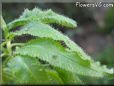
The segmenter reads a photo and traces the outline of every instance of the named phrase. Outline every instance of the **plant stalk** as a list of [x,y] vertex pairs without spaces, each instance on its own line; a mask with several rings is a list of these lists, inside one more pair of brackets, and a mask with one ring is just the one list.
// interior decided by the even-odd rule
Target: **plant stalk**
[[12,48],[11,41],[8,41],[7,44],[7,48],[9,56],[11,56],[12,52]]
[[12,48],[11,41],[8,37],[9,33],[9,31],[7,27],[7,25],[4,20],[2,16],[0,14],[1,22],[1,27],[4,32],[5,43],[4,41],[3,45],[7,45],[6,46],[8,53],[8,57],[7,60],[12,54]]

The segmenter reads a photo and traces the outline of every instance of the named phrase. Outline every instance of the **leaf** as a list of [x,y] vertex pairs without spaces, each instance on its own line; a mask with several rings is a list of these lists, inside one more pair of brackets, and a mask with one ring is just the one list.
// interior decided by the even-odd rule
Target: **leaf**
[[95,62],[94,61],[91,65],[91,66],[94,70],[98,70],[102,72],[103,72],[104,76],[104,77],[112,79],[114,79],[114,68],[108,69],[106,65],[101,65],[99,61]]
[[7,23],[7,28],[10,30],[17,27],[18,26],[22,26],[28,23],[29,21],[29,19],[23,18],[21,19],[16,19],[8,24]]
[[[36,58],[34,58],[27,56],[17,56],[15,57],[8,62],[7,67],[3,69],[5,71],[2,73],[7,73],[5,74],[9,73],[11,75],[10,78],[12,77],[12,79],[9,79],[9,84],[62,84],[62,80],[61,79],[58,75],[56,71],[49,69],[48,69],[40,64]],[[6,76],[8,76],[7,74]]]
[[22,29],[20,31],[12,32],[14,35],[18,35],[19,36],[25,34],[29,34],[33,36],[45,37],[52,38],[56,40],[61,40],[59,39],[63,40],[61,39],[65,38],[61,33],[55,30],[53,30],[55,29],[50,26],[49,25],[38,22],[33,22],[31,23],[30,23],[20,28]]
[[81,75],[95,77],[102,77],[104,76],[104,72],[105,72],[107,71],[96,70],[98,69],[91,68],[91,65],[90,67],[86,66],[82,63],[80,62],[82,62],[78,57],[77,59],[75,58],[79,56],[77,56],[77,54],[70,52],[69,52],[62,47],[59,43],[56,43],[58,42],[51,39],[46,39],[42,38],[44,39],[39,39],[30,41],[29,43],[25,44],[26,45],[16,50],[15,54],[16,52],[16,54],[27,55],[34,57],[36,57],[42,60],[47,62],[53,66],[61,68],[66,70],[67,71],[71,71],[69,72],[75,73]]
[[[80,63],[82,63],[86,66],[88,66],[95,70],[97,69],[98,65],[94,64],[95,63],[89,56],[85,54],[83,50],[77,45],[66,36],[54,29],[48,25],[46,24],[38,23],[35,22],[28,24],[25,26],[19,31],[12,33],[19,36],[20,35],[25,34],[29,34],[35,36],[49,38],[51,38],[55,40],[59,40],[64,41],[67,46],[68,48],[69,46],[70,51],[69,49],[70,53],[72,51],[76,54],[75,58],[78,59],[80,59]],[[102,68],[101,66],[99,67],[100,71],[105,68]],[[110,72],[107,68],[107,71],[109,71],[109,74]],[[112,74],[112,69],[111,71]],[[103,71],[105,71],[104,69]]]
[[55,39],[53,40],[59,40],[65,42],[65,43],[70,50],[75,51],[75,52],[78,56],[77,59],[79,57],[80,58],[84,61],[85,61],[88,66],[90,64],[90,60],[91,60],[89,56],[87,56],[79,46],[72,41],[66,36],[64,35],[60,32],[56,30],[50,26],[46,24],[39,23],[35,22],[31,22],[33,23],[30,23],[26,25],[23,27],[22,28],[20,31],[12,32],[12,34],[19,36],[25,34],[29,34],[33,36],[43,37]]
[[58,14],[54,12],[50,9],[45,11],[41,11],[40,9],[36,8],[34,8],[34,9],[30,11],[31,10],[26,9],[24,12],[21,16],[21,17],[13,21],[7,25],[9,29],[12,29],[18,26],[21,26],[28,23],[28,22],[32,22],[35,21],[44,23],[48,24],[52,23],[50,24],[55,24],[53,23],[68,27],[73,28],[77,26],[76,22],[73,20],[69,18],[62,15]]
[[32,20],[36,20],[37,19],[42,22],[45,23],[49,24],[52,23],[59,24],[59,25],[68,27],[73,28],[77,26],[75,25],[77,25],[75,21],[69,18],[54,12],[50,9],[48,10],[42,11],[42,10],[38,8],[34,8],[34,9],[30,11],[27,9],[24,11],[20,18],[31,18]]

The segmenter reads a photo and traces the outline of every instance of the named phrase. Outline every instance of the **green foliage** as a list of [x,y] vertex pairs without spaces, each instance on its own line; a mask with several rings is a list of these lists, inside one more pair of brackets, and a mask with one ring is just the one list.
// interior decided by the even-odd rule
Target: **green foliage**
[[[28,44],[24,44],[26,45],[22,47],[23,48],[17,49],[16,54],[27,55],[40,58],[41,59],[44,61],[45,61],[56,67],[60,67],[61,68],[69,71],[72,72],[83,75],[93,76],[97,76],[99,77],[103,75],[93,70],[86,66],[86,63],[82,63],[81,60],[82,59],[77,58],[77,59],[74,57],[79,57],[74,53],[70,53],[65,50],[60,44],[56,44],[58,43],[49,39],[44,40],[46,39],[43,38],[42,40],[38,39],[39,40],[34,40]],[[31,50],[32,49],[34,50]],[[45,52],[47,53],[44,53]]]
[[[4,68],[3,72],[7,73],[5,74],[10,73],[11,76],[9,77],[12,79],[8,80],[9,85],[10,83],[13,84],[35,84],[39,83],[40,84],[53,84],[62,83],[62,81],[59,77],[56,71],[53,70],[45,67],[41,65],[37,59],[35,58],[34,58],[27,56],[17,56],[12,59],[10,59],[7,65],[7,68]],[[16,81],[14,82],[11,81]]]
[[[75,21],[69,18],[62,15],[56,13],[51,10],[47,10],[43,11],[37,8],[32,9],[34,10],[30,10],[26,9],[22,15],[17,19],[13,21],[8,24],[2,24],[2,26],[4,33],[5,42],[2,43],[2,50],[3,54],[1,55],[3,59],[4,58],[2,67],[3,67],[2,71],[3,75],[2,73],[3,84],[83,84],[83,82],[80,78],[80,76],[85,77],[83,76],[90,77],[94,77],[101,78],[106,77],[113,78],[114,72],[113,74],[113,69],[109,69],[105,66],[101,66],[99,62],[95,62],[75,43],[66,36],[57,30],[53,28],[50,24],[56,24],[71,28],[75,28],[77,26]],[[24,35],[30,35],[34,37],[33,39],[29,40],[25,43],[14,43],[14,38],[18,36],[22,36]],[[19,25],[19,29],[15,31],[11,31],[14,29],[18,27]]]
[[31,11],[30,11],[27,9],[25,9],[24,13],[21,15],[19,19],[17,19],[14,21],[8,24],[9,29],[11,29],[15,27],[20,25],[24,25],[26,23],[30,23],[28,22],[34,21],[39,22],[39,21],[43,23],[50,24],[55,24],[53,23],[68,27],[73,28],[77,26],[75,25],[77,25],[75,21],[67,17],[65,17],[54,12],[50,9],[45,11],[40,10],[40,9],[35,8]]

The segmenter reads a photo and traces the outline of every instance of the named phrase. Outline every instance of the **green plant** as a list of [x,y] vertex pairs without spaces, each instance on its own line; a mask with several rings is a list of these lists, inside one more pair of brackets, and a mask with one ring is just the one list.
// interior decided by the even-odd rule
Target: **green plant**
[[[114,72],[113,74],[113,69],[109,69],[108,70],[106,66],[101,66],[99,62],[95,62],[86,54],[84,52],[79,46],[72,41],[66,36],[60,32],[54,29],[50,24],[58,24],[67,27],[72,28],[76,27],[76,22],[73,20],[67,17],[60,15],[56,13],[51,10],[47,10],[43,11],[37,8],[32,9],[34,10],[30,10],[26,9],[22,15],[17,19],[7,24],[4,21],[2,17],[1,18],[1,26],[4,33],[4,40],[1,45],[1,50],[3,53],[2,52],[1,56],[3,60],[2,67],[2,83],[5,84],[83,84],[83,80],[80,80],[80,76],[84,77],[84,76],[100,78],[107,77],[113,78]],[[15,37],[24,35],[26,35],[24,34],[33,36],[33,39],[27,40],[27,42],[15,43],[14,38],[15,40]]]

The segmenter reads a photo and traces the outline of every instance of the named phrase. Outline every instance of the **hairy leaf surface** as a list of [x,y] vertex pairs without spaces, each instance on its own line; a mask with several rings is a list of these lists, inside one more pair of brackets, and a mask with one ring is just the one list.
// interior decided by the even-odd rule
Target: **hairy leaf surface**
[[[114,78],[114,70],[112,69],[108,69],[105,65],[101,65],[100,62],[94,62],[94,60],[84,52],[82,48],[81,48],[74,42],[69,38],[59,31],[55,29],[50,25],[48,24],[56,24],[70,28],[75,28],[77,25],[75,21],[69,18],[54,12],[51,9],[47,10],[42,10],[38,8],[33,8],[35,9],[31,10],[26,9],[20,17],[11,22],[6,25],[4,21],[4,25],[7,27],[4,31],[4,37],[5,39],[2,45],[3,49],[7,48],[3,52],[2,57],[5,57],[3,62],[2,77],[3,84],[82,84],[81,79],[80,81],[80,76],[85,77],[85,76],[94,77],[109,77]],[[15,42],[15,38],[14,37],[18,36],[22,36],[23,35],[28,35],[32,38],[28,39],[27,39],[26,43],[13,43]],[[13,30],[17,28],[19,30]],[[33,40],[29,39],[33,38]]]
[[20,31],[14,32],[14,35],[19,35],[17,36],[24,34],[29,34],[33,36],[43,37],[47,38],[51,38],[55,40],[59,40],[64,41],[67,46],[68,46],[70,50],[74,52],[76,55],[75,57],[74,55],[74,58],[79,60],[79,63],[84,64],[84,66],[88,67],[88,66],[93,69],[96,70],[98,70],[104,72],[104,71],[110,74],[111,73],[112,75],[112,70],[106,69],[108,68],[101,67],[101,65],[98,65],[92,60],[91,59],[88,55],[86,55],[82,49],[72,41],[66,36],[61,33],[53,28],[46,24],[38,23],[35,22],[28,24],[21,29]]
[[76,58],[78,59],[74,58],[78,56],[75,53],[71,53],[70,51],[70,53],[63,48],[65,47],[63,47],[58,43],[57,42],[50,39],[46,39],[42,38],[44,39],[33,40],[26,44],[22,48],[18,49],[17,48],[16,54],[27,55],[40,58],[41,60],[49,62],[52,66],[59,67],[61,68],[69,71],[72,72],[82,75],[88,76],[99,77],[103,77],[103,75],[104,71],[102,71],[95,69],[95,70],[90,67],[84,66],[83,63],[81,65],[80,59]]
[[23,27],[22,28],[20,31],[13,32],[13,34],[19,36],[25,34],[29,34],[33,36],[44,37],[49,38],[53,38],[51,39],[58,40],[66,42],[65,43],[71,50],[76,52],[79,58],[83,58],[81,59],[88,63],[85,64],[90,64],[90,61],[87,60],[90,60],[90,57],[85,54],[81,48],[66,36],[64,35],[60,32],[56,30],[50,26],[46,24],[39,23],[35,22],[33,22],[28,24]]
[[18,26],[23,25],[26,23],[33,21],[36,21],[48,24],[55,24],[53,23],[68,27],[73,28],[77,26],[76,22],[73,20],[69,18],[62,15],[58,14],[54,12],[50,9],[45,11],[41,11],[40,9],[36,8],[34,8],[34,9],[30,11],[31,10],[26,9],[19,19],[17,19],[8,24],[8,28],[10,29],[14,29],[13,28]]

